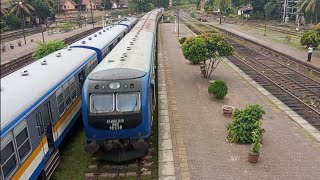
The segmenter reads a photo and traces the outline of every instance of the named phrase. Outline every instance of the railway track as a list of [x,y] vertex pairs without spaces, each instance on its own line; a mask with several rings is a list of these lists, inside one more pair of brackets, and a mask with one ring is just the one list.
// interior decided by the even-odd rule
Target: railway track
[[[34,57],[33,56],[33,52],[31,52],[21,57],[8,62],[1,65],[0,72],[1,70],[1,78],[11,73],[12,72],[17,70],[35,61]],[[101,28],[99,27],[85,31],[73,36],[64,39],[65,44],[71,44],[86,36],[87,36],[92,33],[97,31],[97,30]]]
[[[119,164],[102,161],[96,160],[93,156],[92,160],[91,165],[89,165],[88,169],[85,175],[85,180],[116,179],[114,180],[125,179],[135,179],[139,180],[144,179],[154,179],[155,176],[152,174],[153,166],[153,162],[152,158],[154,151],[154,149],[150,148],[149,149],[148,155],[142,158],[137,159],[137,160],[121,163],[117,163]],[[151,147],[151,144],[148,145]]]
[[[273,55],[270,55],[270,49],[263,50],[265,47],[259,47],[259,45],[252,42],[247,43],[240,37],[238,37],[234,34],[229,34],[223,31],[227,40],[234,48],[236,52],[235,55],[228,58],[229,60],[248,75],[259,84],[280,100],[312,125],[317,129],[320,130],[320,81],[316,78],[309,77],[310,74],[304,72],[305,66],[306,65],[300,64],[303,68],[298,68],[291,65],[290,58],[286,57],[288,61],[283,63],[282,55],[273,51]],[[213,28],[211,25],[202,24],[200,28],[196,29],[194,23],[192,26],[189,22],[187,26],[191,27],[191,30],[197,29],[195,31],[196,35],[202,32],[198,29],[205,29],[206,26],[208,31]],[[313,70],[314,74],[320,75],[318,70]],[[183,22],[187,22],[189,20],[183,20]],[[294,61],[295,64],[299,63]]]
[[[287,27],[277,27],[276,24],[267,24],[267,28],[268,32],[269,30],[280,33],[286,35],[294,36],[300,38],[302,34],[302,32],[297,32],[293,30],[289,30],[289,28]],[[248,21],[244,21],[238,22],[230,20],[226,21],[231,24],[239,24],[248,26],[258,28],[264,28],[265,26],[265,25],[258,22]],[[183,12],[179,14],[183,14],[187,20],[192,22],[196,22],[197,20],[194,19],[189,16],[188,15],[188,14],[182,11]],[[215,19],[219,19],[219,17],[215,17]],[[228,19],[230,19],[229,17]]]
[[[22,38],[23,38],[23,31],[21,30],[17,30],[19,31],[16,31],[8,33],[1,33],[1,41],[2,43],[17,39]],[[27,36],[41,32],[42,28],[43,27],[36,27],[38,28],[26,29],[25,28],[25,32],[26,36]]]

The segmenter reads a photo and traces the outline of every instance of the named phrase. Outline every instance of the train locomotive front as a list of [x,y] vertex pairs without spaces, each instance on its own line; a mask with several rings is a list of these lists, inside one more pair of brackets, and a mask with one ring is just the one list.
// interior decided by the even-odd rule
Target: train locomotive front
[[89,75],[85,82],[82,94],[82,110],[84,126],[86,133],[87,144],[86,149],[95,155],[98,160],[105,160],[115,162],[121,162],[139,158],[145,156],[148,152],[148,147],[151,131],[153,110],[155,105],[155,87],[154,83],[155,75],[156,37],[156,26],[162,10],[153,11],[149,17],[153,14],[153,19],[148,19],[143,24],[149,27],[145,29],[144,25],[138,30],[131,31],[106,57]]
[[[117,51],[112,51],[88,77],[85,82],[83,92],[83,117],[87,140],[87,150],[95,154],[96,158],[116,162],[125,161],[138,158],[147,154],[148,150],[148,144],[151,131],[152,115],[154,104],[154,51],[153,51],[155,39],[153,34],[149,32],[141,33],[138,37],[133,34],[128,34],[124,40],[119,43],[115,50],[120,49]],[[122,50],[127,48],[126,53]],[[143,48],[146,44],[148,48]],[[147,52],[147,56],[143,52]]]

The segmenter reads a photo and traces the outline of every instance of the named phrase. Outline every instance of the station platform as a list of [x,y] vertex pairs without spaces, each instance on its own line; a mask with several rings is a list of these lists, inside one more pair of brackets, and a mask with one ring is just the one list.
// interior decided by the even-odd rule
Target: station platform
[[264,36],[262,32],[255,29],[241,28],[241,26],[236,24],[232,24],[224,23],[220,24],[217,22],[211,22],[208,24],[210,24],[241,36],[253,41],[257,42],[273,49],[273,50],[281,52],[297,59],[320,69],[320,50],[314,50],[312,55],[311,62],[307,62],[307,58],[308,52],[307,48],[303,49],[293,48],[295,47],[290,47],[284,44],[277,43],[271,40],[268,35],[268,31],[266,36]]
[[[42,42],[42,35],[41,33],[37,33],[26,37],[26,43],[25,45],[24,40],[25,39],[21,38],[20,39],[22,42],[22,46],[17,46],[19,45],[17,43],[19,39],[10,41],[5,43],[6,47],[6,52],[1,52],[1,64],[12,61],[12,60],[33,52],[36,48],[37,42]],[[44,32],[44,38],[45,42],[49,41],[50,40],[57,40],[61,39],[61,40],[66,38],[80,33],[86,31],[90,29],[92,29],[92,24],[87,24],[87,26],[81,28],[77,28],[68,32],[64,33],[60,33],[52,34],[48,35],[48,32]],[[14,49],[10,49],[10,43],[14,45]],[[95,27],[99,27],[103,26],[100,23],[99,25],[95,25]],[[33,39],[33,42],[31,42],[31,39]]]
[[[320,138],[314,138],[308,131],[297,124],[293,117],[288,115],[293,113],[262,88],[226,59],[222,61],[212,75],[211,80],[223,80],[227,83],[229,90],[224,100],[216,100],[211,98],[207,91],[209,80],[201,77],[199,66],[190,64],[182,54],[177,35],[174,31],[174,24],[161,24],[159,34],[159,45],[158,66],[159,78],[158,82],[159,94],[159,180],[166,180],[185,180],[192,179],[196,180],[255,179],[281,179],[286,180],[319,179],[320,175]],[[228,142],[226,125],[232,121],[230,117],[223,116],[221,107],[226,104],[231,105],[237,108],[243,108],[249,104],[258,104],[262,106],[266,113],[263,117],[263,127],[266,131],[263,138],[263,145],[258,163],[252,164],[247,161],[248,151],[251,145],[241,145]],[[180,25],[180,36],[192,36],[192,32],[183,25]],[[314,134],[319,135],[318,131]]]

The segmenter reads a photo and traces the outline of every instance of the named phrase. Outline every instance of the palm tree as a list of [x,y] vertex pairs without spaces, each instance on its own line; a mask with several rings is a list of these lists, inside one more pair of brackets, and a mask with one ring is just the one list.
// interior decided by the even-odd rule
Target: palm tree
[[1,8],[1,16],[7,16],[8,15],[8,11],[2,7]]
[[36,9],[26,2],[26,0],[21,0],[14,2],[12,5],[12,7],[11,12],[12,12],[21,17],[23,21],[23,32],[25,44],[26,44],[25,33],[24,28],[25,30],[25,17],[27,16],[31,16],[31,12],[29,11],[33,11]]
[[[314,14],[315,16],[316,22],[318,22],[318,16],[320,12],[320,1],[318,0],[303,0],[300,4],[298,11],[301,13],[307,13]],[[311,17],[311,21],[312,23],[312,19]]]

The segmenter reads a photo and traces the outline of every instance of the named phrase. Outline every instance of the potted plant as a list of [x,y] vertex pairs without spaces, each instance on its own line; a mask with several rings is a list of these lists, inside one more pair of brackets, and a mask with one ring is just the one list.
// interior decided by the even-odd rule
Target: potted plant
[[10,44],[10,48],[13,49],[14,49],[14,46],[11,42]]
[[223,115],[228,116],[232,116],[232,115],[234,108],[233,106],[229,105],[223,105],[222,107],[223,111]]
[[22,45],[22,41],[19,39],[17,43],[18,43],[18,46],[21,46]]
[[217,98],[218,99],[223,99],[227,93],[228,92],[228,88],[226,84],[223,80],[219,80],[215,81],[211,84],[209,85],[208,89],[208,93]]
[[35,40],[31,39],[30,41],[33,42]]
[[262,140],[263,134],[265,130],[261,127],[261,120],[260,120],[256,122],[258,124],[258,128],[254,129],[252,132],[252,136],[253,142],[250,149],[248,153],[248,161],[252,163],[257,163],[259,158],[260,153],[260,149],[262,146],[261,142]]
[[6,51],[6,45],[4,44],[2,44],[1,48],[3,53],[4,52]]

